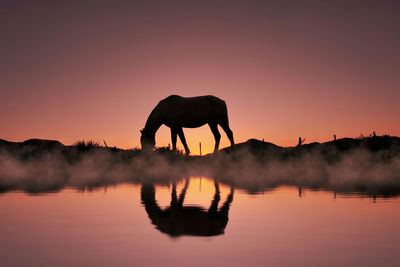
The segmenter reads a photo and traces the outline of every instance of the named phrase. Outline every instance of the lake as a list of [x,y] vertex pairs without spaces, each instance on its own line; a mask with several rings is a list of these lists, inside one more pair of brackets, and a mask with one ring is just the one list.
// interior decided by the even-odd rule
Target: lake
[[191,177],[177,182],[161,184],[134,184],[124,183],[111,186],[78,190],[67,187],[60,191],[33,195],[18,191],[10,191],[0,195],[0,227],[1,231],[0,256],[2,266],[224,266],[379,266],[400,266],[400,213],[400,198],[374,198],[357,194],[338,194],[328,191],[315,191],[302,188],[283,186],[255,194],[221,183],[217,183],[206,177]]

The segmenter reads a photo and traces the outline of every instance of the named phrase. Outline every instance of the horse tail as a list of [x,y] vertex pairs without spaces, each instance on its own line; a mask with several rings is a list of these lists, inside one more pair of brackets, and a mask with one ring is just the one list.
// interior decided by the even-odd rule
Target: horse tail
[[229,125],[228,112],[226,102],[222,100],[223,106],[222,119],[222,123],[224,123],[229,129]]
[[223,109],[222,116],[221,120],[220,125],[226,133],[230,141],[232,147],[234,146],[234,142],[233,133],[230,128],[229,123],[227,106],[225,102],[225,101],[222,100],[223,105],[222,106]]

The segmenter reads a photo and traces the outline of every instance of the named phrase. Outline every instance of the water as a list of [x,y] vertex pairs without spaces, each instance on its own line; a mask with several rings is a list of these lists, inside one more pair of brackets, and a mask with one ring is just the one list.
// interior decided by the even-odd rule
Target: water
[[[212,179],[193,177],[187,183],[186,194],[180,194],[185,187],[185,179],[176,184],[176,202],[171,205],[171,195],[174,191],[174,185],[146,185],[122,184],[100,188],[90,191],[82,191],[66,188],[59,192],[31,195],[21,192],[10,192],[0,195],[0,257],[2,266],[157,266],[320,266],[400,266],[400,230],[399,198],[375,199],[353,195],[335,195],[331,192],[303,190],[293,187],[282,187],[259,194],[249,194],[244,191],[223,184],[215,185]],[[179,208],[179,197],[184,195],[183,207]]]

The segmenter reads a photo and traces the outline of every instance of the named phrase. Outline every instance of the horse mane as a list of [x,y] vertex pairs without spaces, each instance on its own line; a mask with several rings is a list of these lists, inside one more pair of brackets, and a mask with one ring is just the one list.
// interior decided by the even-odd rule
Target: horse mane
[[154,118],[156,113],[158,112],[158,108],[159,109],[161,104],[167,100],[171,99],[171,98],[173,95],[170,96],[160,101],[159,102],[153,109],[150,114],[146,122],[145,126],[142,131],[148,133],[150,125],[150,124]]
[[155,114],[159,111],[158,110],[163,103],[168,102],[175,98],[181,98],[181,96],[177,95],[171,95],[160,101],[159,102],[154,108],[151,112],[146,122],[145,126],[143,130],[144,131],[148,130],[150,125],[149,125],[154,118]]
[[149,125],[153,117],[154,117],[155,112],[156,108],[157,110],[158,104],[152,111],[149,116],[143,129],[141,130],[144,132],[148,132],[149,128]]

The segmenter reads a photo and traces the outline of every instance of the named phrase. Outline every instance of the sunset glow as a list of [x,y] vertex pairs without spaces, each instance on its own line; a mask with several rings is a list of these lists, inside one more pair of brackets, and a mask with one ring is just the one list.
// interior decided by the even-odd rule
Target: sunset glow
[[392,0],[201,0],[145,0],[67,0],[0,0],[0,257],[2,266],[200,266],[344,266],[400,266],[400,230],[400,123],[400,1]]
[[[139,133],[151,111],[160,100],[172,94],[191,96],[211,94],[226,100],[230,122],[236,142],[243,142],[250,138],[264,139],[282,146],[296,145],[299,135],[309,142],[331,140],[334,133],[339,137],[354,137],[375,131],[379,134],[400,135],[400,126],[398,122],[399,106],[400,35],[399,6],[397,2],[349,1],[316,2],[312,1],[292,1],[289,6],[280,1],[248,3],[234,1],[166,2],[125,2],[101,1],[58,2],[2,1],[0,31],[3,37],[0,46],[0,71],[1,75],[0,108],[1,139],[21,141],[31,138],[56,139],[67,145],[81,139],[93,140],[122,148],[139,147]],[[193,154],[199,154],[199,142],[202,142],[203,154],[213,152],[214,140],[208,126],[196,129],[184,129],[189,146]],[[163,126],[156,136],[157,146],[166,146],[171,143],[169,128]],[[221,148],[230,144],[222,131]]]

